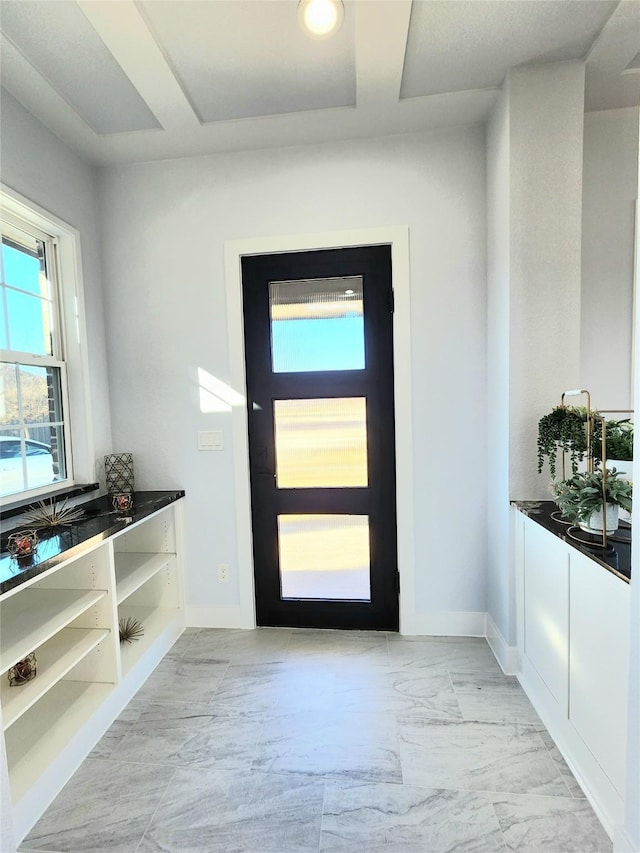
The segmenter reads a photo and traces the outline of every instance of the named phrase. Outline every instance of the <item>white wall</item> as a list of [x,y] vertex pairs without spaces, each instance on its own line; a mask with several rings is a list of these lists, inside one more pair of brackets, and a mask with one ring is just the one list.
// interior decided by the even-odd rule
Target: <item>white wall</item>
[[591,390],[596,408],[630,408],[632,329],[635,210],[638,182],[638,108],[628,108],[586,114],[584,132],[581,357],[582,386]]
[[508,92],[503,88],[487,127],[487,269],[488,305],[488,486],[488,548],[487,587],[488,611],[497,629],[504,638],[508,637],[511,615],[509,529],[510,522],[509,499],[509,365],[510,343],[510,190],[509,113]]
[[96,198],[96,175],[94,170],[73,153],[53,134],[6,91],[2,90],[2,120],[0,124],[1,179],[4,184],[74,227],[80,232],[90,380],[91,387],[89,393],[94,431],[94,450],[98,461],[111,450],[110,412],[103,313],[100,247]]
[[[149,488],[181,486],[187,490],[186,529],[189,603],[203,608],[238,605],[234,497],[235,479],[229,414],[204,414],[199,409],[196,373],[200,367],[224,382],[230,381],[223,265],[224,240],[406,224],[410,230],[416,538],[416,580],[414,593],[418,612],[486,611],[486,434],[483,414],[486,404],[485,179],[483,130],[472,128],[437,133],[111,168],[102,171],[99,183],[105,248],[104,270],[115,449],[134,451],[138,485]],[[197,429],[223,429],[226,449],[221,454],[196,451]],[[235,580],[227,586],[216,583],[216,563],[230,562]]]
[[514,536],[510,529],[509,500],[549,499],[548,478],[537,474],[536,436],[538,419],[560,401],[561,392],[579,385],[581,206],[584,68],[581,63],[557,63],[543,66],[523,67],[510,71],[487,128],[488,318],[488,428],[488,637],[503,667],[515,666],[516,625],[515,610],[516,586],[513,566]]
[[560,402],[561,392],[580,387],[580,320],[582,196],[582,157],[584,110],[584,65],[579,61],[513,69],[509,72],[511,192],[510,222],[511,316],[510,365],[510,498],[515,499],[548,499],[548,477],[537,474],[536,439],[539,418]]

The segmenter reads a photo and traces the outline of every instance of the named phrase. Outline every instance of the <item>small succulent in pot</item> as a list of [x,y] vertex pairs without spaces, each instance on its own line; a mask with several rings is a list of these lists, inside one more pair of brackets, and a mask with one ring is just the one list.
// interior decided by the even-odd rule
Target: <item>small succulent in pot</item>
[[[606,501],[608,516],[615,516],[615,527],[617,527],[617,517],[618,507],[631,512],[633,486],[628,480],[622,479],[620,473],[614,468],[607,471],[605,479],[601,470],[592,472],[576,473],[570,478],[552,484],[552,491],[556,502],[564,517],[591,532],[601,529],[589,522],[593,514],[602,512],[603,505]],[[608,529],[614,518],[607,518]]]
[[557,463],[557,456],[559,452],[568,452],[570,456],[572,473],[577,473],[579,461],[583,459],[587,449],[586,429],[587,411],[585,407],[558,406],[539,420],[538,427],[537,449],[538,455],[538,473],[542,473],[545,457],[548,461],[552,480],[556,479]]

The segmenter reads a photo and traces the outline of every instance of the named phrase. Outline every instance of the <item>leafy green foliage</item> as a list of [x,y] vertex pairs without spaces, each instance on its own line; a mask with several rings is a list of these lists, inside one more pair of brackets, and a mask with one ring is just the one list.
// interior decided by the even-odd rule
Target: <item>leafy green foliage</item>
[[[633,459],[634,424],[629,419],[617,421],[606,421],[606,453],[607,459],[613,459],[623,461],[629,461]],[[593,459],[602,460],[602,421],[596,420],[593,439]]]
[[577,473],[578,467],[578,461],[582,460],[587,449],[586,438],[586,428],[587,412],[585,407],[557,406],[549,413],[541,418],[538,424],[538,437],[537,441],[538,459],[538,473],[542,472],[545,458],[547,458],[552,479],[556,476],[556,464],[558,452],[564,451],[569,453],[573,474]]
[[575,522],[586,522],[593,512],[601,510],[604,496],[607,502],[630,512],[632,507],[632,483],[622,478],[619,472],[614,468],[608,471],[603,485],[603,475],[601,470],[593,472],[577,473],[570,478],[552,484],[552,491],[556,502],[564,517]]

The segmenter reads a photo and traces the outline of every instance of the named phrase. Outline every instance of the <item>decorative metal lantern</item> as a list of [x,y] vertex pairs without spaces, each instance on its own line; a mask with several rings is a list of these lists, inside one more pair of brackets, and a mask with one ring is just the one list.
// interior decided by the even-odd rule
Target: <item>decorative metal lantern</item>
[[133,460],[131,452],[105,455],[104,460],[107,490],[110,496],[128,494],[133,494],[135,489]]
[[36,553],[38,541],[38,537],[35,530],[22,530],[9,535],[7,542],[7,548],[12,557],[18,560],[26,560],[32,558]]
[[130,512],[133,506],[133,493],[127,493],[125,494],[114,494],[112,497],[112,505],[115,511],[123,513]]
[[37,662],[35,653],[31,653],[26,657],[19,661],[13,666],[8,669],[8,678],[10,686],[19,686],[26,683],[36,677],[37,671]]

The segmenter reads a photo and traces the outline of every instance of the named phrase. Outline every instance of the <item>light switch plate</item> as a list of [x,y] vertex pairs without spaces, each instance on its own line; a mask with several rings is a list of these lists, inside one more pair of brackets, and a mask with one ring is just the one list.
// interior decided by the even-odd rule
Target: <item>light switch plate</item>
[[198,450],[223,450],[223,433],[220,429],[216,431],[198,431]]

